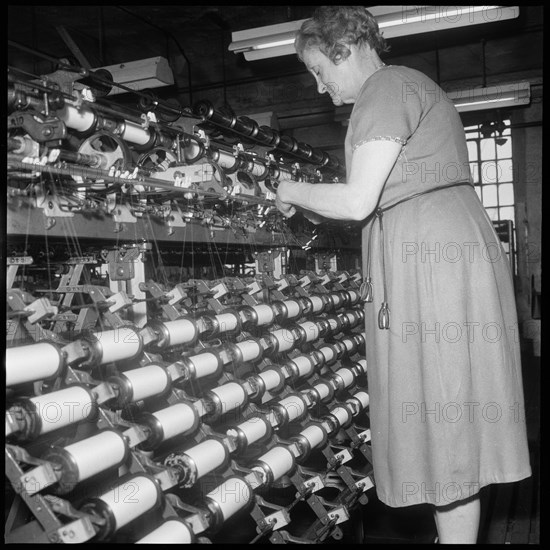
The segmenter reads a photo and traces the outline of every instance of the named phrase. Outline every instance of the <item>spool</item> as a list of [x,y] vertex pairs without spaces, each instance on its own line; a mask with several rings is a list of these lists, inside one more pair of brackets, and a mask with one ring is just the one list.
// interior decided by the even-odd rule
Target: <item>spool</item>
[[231,312],[219,314],[215,316],[218,323],[219,331],[220,333],[231,332],[237,330],[239,326],[239,317],[237,313]]
[[306,336],[305,342],[310,342],[318,339],[320,334],[320,330],[318,324],[310,321],[306,321],[299,324],[305,332]]
[[247,400],[247,394],[242,385],[236,382],[229,382],[225,384],[209,391],[208,394],[215,406],[215,416],[221,416],[234,409],[239,409],[244,406]]
[[238,349],[239,362],[246,362],[258,360],[262,356],[263,350],[258,340],[249,340],[240,342],[233,345]]
[[142,341],[139,335],[133,327],[123,326],[113,330],[94,332],[95,341],[99,351],[99,364],[104,364],[121,360],[128,360],[136,358],[142,352]]
[[344,299],[341,293],[335,292],[337,293],[334,293],[330,294],[333,304],[333,309],[336,310],[343,306],[344,300]]
[[126,141],[139,145],[145,145],[150,141],[151,137],[151,133],[138,124],[126,120],[124,124],[124,129],[122,133],[122,138]]
[[282,373],[279,369],[273,368],[267,368],[256,376],[261,379],[264,385],[266,391],[275,393],[279,391],[284,387],[285,379]]
[[362,333],[360,334],[355,334],[354,333],[353,338],[356,342],[358,347],[359,347],[365,344],[365,338],[363,334]]
[[228,457],[228,452],[225,446],[218,439],[207,439],[197,445],[185,451],[184,455],[190,459],[194,465],[197,479],[218,468],[224,464]]
[[313,150],[311,146],[307,144],[302,142],[298,142],[295,154],[300,157],[304,160],[308,161],[311,157],[313,154]]
[[41,380],[47,380],[56,376],[60,373],[64,363],[63,354],[55,344],[48,342],[40,342],[40,343],[10,348],[6,349],[6,386],[9,387],[20,384]]
[[287,135],[281,134],[279,144],[277,145],[277,149],[284,153],[292,153],[296,150],[298,146],[298,142],[292,137]]
[[211,352],[204,352],[185,359],[192,363],[194,375],[196,379],[212,375],[217,371],[220,364],[220,361],[218,356]]
[[350,297],[350,305],[354,305],[360,302],[361,298],[360,293],[357,291],[353,289],[348,289],[347,291]]
[[323,356],[326,364],[330,364],[332,362],[336,359],[336,351],[333,346],[329,345],[323,347],[318,350]]
[[246,508],[251,502],[253,498],[253,492],[250,486],[244,479],[236,477],[230,477],[220,485],[208,493],[205,497],[209,502],[215,511],[217,519],[217,526],[225,522],[239,511]]
[[307,411],[307,407],[303,399],[300,395],[296,394],[291,394],[279,402],[280,407],[281,406],[285,408],[288,414],[288,421],[291,422],[305,415]]
[[170,543],[175,544],[180,543],[185,544],[194,542],[194,534],[189,525],[179,518],[168,518],[163,524],[141,539],[135,542],[138,544],[168,544]]
[[265,125],[261,125],[257,134],[256,139],[266,146],[271,147],[276,147],[280,140],[280,136],[278,132],[269,126]]
[[120,433],[114,430],[104,430],[96,435],[64,447],[53,446],[46,450],[41,459],[58,464],[61,468],[61,477],[58,481],[58,485],[55,492],[63,494],[69,492],[79,483],[94,476],[99,473],[121,464],[125,461],[128,449],[125,439]]
[[289,350],[293,348],[296,342],[296,338],[293,331],[285,328],[281,328],[274,331],[269,334],[274,342],[274,351],[277,353],[281,353]]
[[121,406],[126,404],[136,402],[157,395],[161,395],[167,391],[171,385],[171,380],[169,375],[163,367],[155,364],[151,364],[140,368],[131,370],[109,377],[109,381],[117,385],[119,389],[119,394],[116,403]]
[[337,359],[341,359],[347,352],[346,346],[340,341],[336,340],[333,342],[333,346],[336,352],[336,357]]
[[259,181],[260,181],[266,177],[268,173],[268,169],[265,162],[255,160],[250,163],[251,167],[250,171],[253,176]]
[[231,173],[236,170],[238,163],[238,158],[232,154],[222,150],[219,150],[218,164],[228,173]]
[[263,304],[252,306],[252,309],[256,312],[257,316],[257,325],[262,326],[269,325],[273,323],[275,319],[275,314],[273,310],[270,306]]
[[262,472],[267,476],[267,483],[273,483],[285,475],[291,472],[295,464],[294,456],[286,446],[277,445],[259,458],[256,463],[257,464],[250,469]]
[[322,164],[324,160],[324,152],[318,149],[314,148],[312,148],[312,153],[310,158],[310,162],[313,164],[318,165]]
[[267,420],[259,416],[255,416],[234,427],[232,427],[227,430],[227,434],[237,437],[239,452],[241,452],[246,449],[249,445],[256,443],[270,436],[271,432],[271,426],[267,421]]
[[341,340],[341,342],[345,347],[348,355],[351,355],[356,351],[357,347],[357,342],[352,338],[345,338]]
[[61,110],[57,111],[57,116],[65,123],[67,127],[71,128],[79,132],[86,132],[92,129],[95,125],[96,117],[93,111],[84,107],[84,106],[78,109],[71,105],[66,104]]
[[287,310],[287,319],[292,319],[297,318],[301,315],[302,311],[302,307],[301,307],[300,303],[295,300],[287,300],[283,302]]
[[197,410],[191,405],[187,403],[178,403],[171,406],[152,413],[145,412],[138,420],[138,423],[143,423],[147,425],[151,431],[151,436],[140,446],[145,450],[150,450],[156,447],[162,442],[180,435],[186,435],[194,432],[200,422]]
[[217,124],[229,129],[233,128],[236,123],[237,119],[233,114],[225,112],[222,110],[215,110],[210,102],[206,100],[201,100],[193,108],[193,113]]
[[326,320],[328,321],[330,329],[329,329],[332,334],[337,333],[338,333],[340,328],[342,324],[340,320],[336,317],[332,316],[331,317],[327,317]]
[[309,299],[312,305],[312,311],[310,311],[314,314],[317,314],[323,311],[325,304],[323,300],[318,296],[309,296]]
[[310,356],[305,355],[301,355],[293,358],[289,363],[289,365],[295,365],[295,376],[298,378],[305,378],[310,376],[313,372],[314,368],[314,364]]
[[168,347],[185,344],[189,344],[194,342],[198,336],[198,328],[194,322],[189,319],[183,318],[177,320],[158,323],[150,323],[153,330],[159,334],[159,338],[156,344],[159,348],[163,348]]
[[359,325],[361,321],[361,317],[360,312],[351,310],[345,313],[344,316],[347,322],[347,326],[344,328],[349,329],[353,329]]
[[352,416],[350,412],[346,407],[342,406],[337,406],[330,410],[330,414],[335,417],[338,421],[340,428],[345,428],[350,424],[352,420]]
[[241,116],[236,118],[237,119],[233,129],[238,132],[248,137],[254,137],[258,132],[259,128],[257,122],[245,116]]
[[271,391],[281,384],[284,380],[280,371],[276,369],[267,369],[258,374],[258,375],[264,382],[267,391]]
[[341,389],[345,389],[351,387],[355,382],[355,376],[351,370],[347,368],[340,368],[335,374],[342,380],[343,384]]
[[96,405],[95,400],[90,391],[82,386],[75,385],[61,390],[23,400],[24,406],[29,413],[30,423],[23,432],[31,436],[42,435],[89,418],[96,412]]
[[203,157],[205,149],[203,144],[193,139],[189,139],[189,144],[183,148],[184,157],[186,162],[191,164],[197,161]]
[[99,531],[97,538],[101,539],[118,530],[157,506],[161,499],[161,492],[158,484],[152,477],[145,474],[140,474],[130,477],[122,483],[95,499],[91,500],[82,507],[83,511],[90,509],[97,511],[107,519],[106,523]]
[[368,393],[363,391],[359,391],[352,395],[352,398],[358,400],[361,406],[362,410],[364,410],[368,408],[370,402],[370,398]]
[[362,373],[363,374],[367,374],[367,363],[366,359],[360,359],[356,364],[360,369]]
[[331,400],[334,394],[334,389],[330,387],[328,383],[324,381],[320,381],[320,382],[313,386],[313,389],[317,391],[321,402],[326,402]]
[[299,434],[307,439],[312,449],[319,447],[327,440],[327,436],[326,432],[322,429],[320,425],[316,424],[311,424],[302,430]]

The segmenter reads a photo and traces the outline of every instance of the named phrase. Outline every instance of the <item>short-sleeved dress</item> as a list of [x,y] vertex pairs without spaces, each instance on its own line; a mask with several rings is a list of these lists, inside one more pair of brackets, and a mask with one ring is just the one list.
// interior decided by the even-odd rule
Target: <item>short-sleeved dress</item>
[[[488,484],[518,481],[531,475],[526,433],[517,318],[510,262],[472,185],[455,185],[460,182],[471,183],[464,129],[456,109],[437,84],[419,71],[399,66],[383,66],[366,80],[354,105],[346,139],[346,163],[349,171],[353,151],[370,140],[395,140],[404,146],[384,187],[379,204],[384,214],[367,218],[363,232],[363,268],[366,275],[369,255],[374,301],[366,304],[366,344],[374,473],[378,498],[389,506],[400,507],[427,502],[440,507],[472,496]],[[378,311],[386,299],[390,310],[390,329],[379,329]],[[409,198],[430,188],[448,187]]]

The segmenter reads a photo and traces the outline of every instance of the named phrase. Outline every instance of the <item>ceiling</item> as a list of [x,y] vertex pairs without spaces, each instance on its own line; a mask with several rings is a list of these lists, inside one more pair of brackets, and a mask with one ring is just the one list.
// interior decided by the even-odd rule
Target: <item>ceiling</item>
[[[177,92],[184,94],[191,88],[195,97],[200,97],[200,92],[214,88],[306,72],[303,66],[293,55],[248,63],[241,54],[235,55],[227,50],[231,37],[231,32],[305,18],[312,14],[314,6],[213,6],[209,5],[147,6],[47,6],[9,5],[8,10],[8,64],[39,74],[46,74],[55,68],[51,61],[42,61],[17,47],[13,43],[34,49],[54,59],[75,57],[60,33],[64,30],[92,67],[97,67],[159,56],[168,58],[176,76]],[[542,69],[542,6],[530,6],[520,10],[520,17],[516,19],[441,32],[394,39],[390,42],[391,51],[386,60],[398,65],[403,58],[409,65],[437,76],[441,82],[478,76],[485,71],[489,74],[532,69]],[[492,47],[482,48],[483,40]]]
[[[8,39],[38,50],[53,57],[70,56],[71,52],[56,29],[61,26],[66,30],[93,67],[115,64],[162,55],[172,61],[176,58],[186,58],[190,66],[192,86],[198,88],[230,81],[273,74],[282,68],[287,73],[292,66],[296,70],[303,69],[298,61],[288,56],[277,60],[281,63],[259,62],[248,64],[241,55],[230,53],[227,48],[231,40],[231,32],[305,18],[311,15],[312,8],[308,6],[92,6],[13,6],[9,7],[9,18]],[[21,54],[12,53],[21,60]],[[187,75],[187,66],[183,72]]]

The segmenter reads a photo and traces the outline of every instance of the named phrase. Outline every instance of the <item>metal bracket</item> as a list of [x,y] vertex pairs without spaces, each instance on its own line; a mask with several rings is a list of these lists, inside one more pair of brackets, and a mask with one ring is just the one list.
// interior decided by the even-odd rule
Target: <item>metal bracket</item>
[[82,517],[56,530],[61,543],[83,543],[94,537],[96,533],[92,523],[88,517]]
[[343,449],[343,450],[339,452],[334,455],[335,459],[339,461],[340,464],[343,464],[349,461],[354,457],[348,449]]
[[287,510],[283,508],[283,509],[275,512],[269,515],[265,516],[265,522],[272,525],[271,529],[274,531],[279,529],[289,524],[291,520],[290,515]]
[[364,492],[373,487],[374,487],[374,484],[369,476],[366,477],[357,481],[355,485]]
[[45,463],[25,473],[20,477],[20,483],[23,491],[30,495],[32,495],[39,492],[45,488],[57,483],[58,479],[53,469],[52,465],[48,463]]
[[342,505],[342,507],[334,508],[333,510],[329,511],[327,515],[331,520],[335,519],[337,524],[341,523],[348,520],[349,518],[349,513],[345,506],[344,508]]

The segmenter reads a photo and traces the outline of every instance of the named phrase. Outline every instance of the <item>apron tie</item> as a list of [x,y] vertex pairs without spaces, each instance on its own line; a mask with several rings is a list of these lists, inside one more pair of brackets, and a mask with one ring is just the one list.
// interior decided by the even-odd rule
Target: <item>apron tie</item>
[[417,197],[437,190],[466,185],[473,189],[473,185],[469,182],[458,182],[450,185],[434,187],[414,194],[386,207],[382,208],[377,208],[375,212],[375,220],[372,221],[368,239],[367,262],[367,276],[360,288],[361,299],[366,302],[373,302],[373,287],[371,275],[371,266],[372,236],[376,218],[378,220],[380,231],[380,241],[383,287],[383,300],[378,315],[378,325],[380,329],[389,329],[390,325],[390,311],[388,303],[385,264],[384,242],[383,219],[383,213],[397,205]]
[[381,258],[382,262],[383,295],[383,301],[378,314],[378,324],[380,329],[389,329],[390,323],[389,316],[390,312],[387,301],[387,290],[385,268],[384,240],[383,223],[383,208],[378,208],[376,212],[376,216],[379,221],[380,233]]

